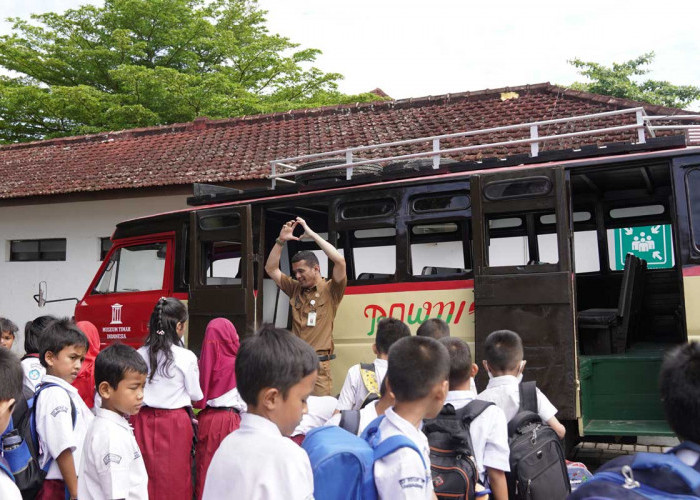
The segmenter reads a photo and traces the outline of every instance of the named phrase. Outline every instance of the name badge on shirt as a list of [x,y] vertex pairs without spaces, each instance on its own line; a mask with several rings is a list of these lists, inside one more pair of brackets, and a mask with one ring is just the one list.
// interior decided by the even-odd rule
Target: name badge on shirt
[[317,313],[314,311],[310,312],[309,312],[307,320],[307,326],[308,326],[312,327],[316,325],[316,319]]

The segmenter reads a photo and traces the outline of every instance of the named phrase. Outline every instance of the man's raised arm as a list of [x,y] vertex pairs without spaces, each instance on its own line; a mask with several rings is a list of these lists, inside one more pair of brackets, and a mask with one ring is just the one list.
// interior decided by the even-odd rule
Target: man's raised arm
[[292,220],[284,224],[277,239],[270,252],[265,265],[265,271],[279,287],[283,274],[279,267],[282,250],[286,241],[293,240],[300,240],[292,234],[299,222]]
[[332,244],[325,240],[309,227],[304,219],[297,217],[295,223],[301,225],[305,232],[301,237],[307,236],[314,240],[321,249],[333,263],[333,278],[335,282],[340,282],[346,279],[346,263],[344,258]]

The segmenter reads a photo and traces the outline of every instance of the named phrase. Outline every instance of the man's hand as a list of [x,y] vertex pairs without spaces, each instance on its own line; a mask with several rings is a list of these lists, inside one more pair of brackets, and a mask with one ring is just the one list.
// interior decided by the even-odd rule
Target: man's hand
[[310,239],[314,239],[313,237],[316,233],[311,229],[303,218],[298,217],[294,220],[295,225],[300,225],[304,229],[304,233],[298,238],[296,238],[300,240],[306,238]]
[[[293,232],[299,223],[300,222],[292,220],[285,223],[282,228],[279,235],[279,240],[284,241],[297,240],[297,241],[301,238],[294,236]],[[303,226],[305,228],[305,221]]]

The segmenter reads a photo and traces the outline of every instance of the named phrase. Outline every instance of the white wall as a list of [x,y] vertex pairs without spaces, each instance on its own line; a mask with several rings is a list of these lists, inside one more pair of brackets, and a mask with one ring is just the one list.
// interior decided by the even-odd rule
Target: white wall
[[[136,217],[185,208],[187,195],[170,195],[116,200],[103,200],[0,207],[0,316],[6,316],[18,325],[20,331],[13,348],[18,353],[22,352],[24,324],[35,317],[46,314],[62,316],[73,316],[75,301],[70,301],[48,304],[43,308],[38,307],[32,296],[38,293],[39,281],[47,281],[49,300],[68,297],[82,297],[100,265],[100,238],[111,236],[118,222]],[[10,240],[66,238],[66,261],[42,262],[10,262]]]

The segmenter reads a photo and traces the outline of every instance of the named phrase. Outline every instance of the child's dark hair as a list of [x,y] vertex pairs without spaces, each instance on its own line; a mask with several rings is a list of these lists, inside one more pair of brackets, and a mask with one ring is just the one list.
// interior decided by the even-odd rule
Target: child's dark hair
[[515,332],[508,330],[500,330],[492,332],[488,335],[484,343],[484,356],[490,368],[501,372],[514,370],[518,368],[518,364],[523,360],[523,345],[520,336]]
[[444,346],[436,340],[428,337],[412,336],[398,340],[389,350],[387,375],[390,387],[397,401],[415,401],[426,397],[435,385],[448,379],[450,362],[449,354]]
[[69,317],[60,319],[55,319],[48,324],[41,334],[40,339],[40,362],[44,367],[48,367],[45,357],[46,352],[51,352],[55,355],[68,346],[82,346],[87,350],[89,346],[88,339]]
[[401,321],[395,318],[390,317],[381,319],[378,324],[375,343],[379,354],[388,354],[390,348],[395,342],[401,338],[406,337],[411,335],[410,331],[407,325]]
[[0,401],[6,401],[12,399],[16,399],[22,394],[23,380],[23,372],[19,358],[8,349],[0,349]]
[[468,381],[471,377],[472,363],[472,355],[469,345],[461,339],[452,337],[445,337],[438,341],[447,348],[450,359],[450,363],[449,382],[450,390],[454,390]]
[[24,349],[26,354],[35,354],[40,352],[41,336],[44,330],[48,325],[48,324],[57,319],[56,317],[48,315],[36,317],[33,321],[26,322],[24,334]]
[[700,444],[700,392],[700,343],[693,342],[679,346],[668,353],[665,358],[661,368],[659,381],[661,397],[667,420],[671,428],[681,440],[685,440]]
[[[150,371],[149,380],[153,379],[158,370],[164,377],[170,377],[169,370],[174,360],[171,348],[174,345],[180,345],[181,340],[177,332],[177,324],[186,322],[188,318],[188,311],[182,302],[175,298],[161,297],[155,306],[150,318],[149,327],[149,334],[146,339],[144,346],[148,347]],[[163,352],[166,361],[159,368],[157,358],[159,352]]]
[[14,337],[18,329],[16,324],[10,320],[4,317],[0,317],[0,332],[10,332]]
[[266,388],[277,388],[286,400],[289,389],[303,378],[317,370],[319,365],[318,356],[311,346],[286,330],[276,328],[270,324],[265,324],[256,334],[248,337],[241,343],[235,365],[235,371],[238,390],[243,400],[249,405],[256,405],[259,392]]
[[439,318],[431,318],[422,323],[419,327],[416,333],[419,336],[431,337],[437,340],[450,336],[450,332],[449,327],[446,322]]
[[311,267],[318,265],[321,266],[317,257],[312,251],[307,250],[303,250],[298,252],[292,257],[291,262],[292,264],[297,262],[304,261]]
[[112,388],[116,389],[120,381],[123,380],[127,372],[133,372],[146,375],[148,372],[148,368],[144,360],[138,352],[133,348],[124,344],[116,343],[109,346],[100,352],[96,358],[94,371],[96,391],[97,391],[101,382],[107,382]]

